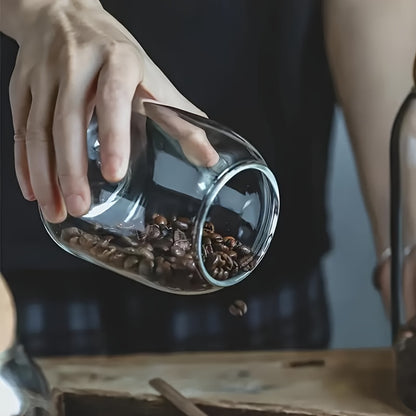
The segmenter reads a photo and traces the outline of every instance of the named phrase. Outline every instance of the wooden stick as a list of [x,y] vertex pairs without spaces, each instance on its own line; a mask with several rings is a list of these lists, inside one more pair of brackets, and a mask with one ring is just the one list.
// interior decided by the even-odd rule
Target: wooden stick
[[180,410],[187,416],[207,416],[207,414],[203,412],[197,407],[193,403],[192,401],[185,397],[164,380],[160,378],[154,378],[149,381],[149,384],[163,396],[167,400]]

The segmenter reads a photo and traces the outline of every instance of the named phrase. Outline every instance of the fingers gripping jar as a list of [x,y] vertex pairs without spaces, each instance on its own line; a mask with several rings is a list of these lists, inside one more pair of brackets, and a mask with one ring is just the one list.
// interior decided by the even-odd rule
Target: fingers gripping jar
[[[211,120],[171,107],[152,102],[145,102],[146,117],[133,111],[131,117],[131,154],[128,172],[123,180],[115,184],[107,182],[101,174],[98,127],[94,116],[87,131],[88,161],[88,176],[92,199],[89,212],[80,218],[68,216],[64,222],[55,225],[42,219],[50,235],[59,246],[76,256],[157,289],[178,294],[202,294],[235,284],[246,278],[259,263],[269,247],[278,220],[280,201],[276,179],[257,150],[245,140],[230,130]],[[213,167],[206,167],[198,163],[198,155],[194,155],[189,142],[207,139],[220,158]]]

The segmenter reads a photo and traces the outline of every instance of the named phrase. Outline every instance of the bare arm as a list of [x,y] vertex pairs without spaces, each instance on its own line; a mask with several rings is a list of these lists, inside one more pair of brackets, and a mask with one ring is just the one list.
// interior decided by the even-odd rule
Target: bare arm
[[[389,143],[392,124],[399,107],[413,84],[412,75],[413,63],[416,51],[416,2],[412,0],[327,0],[324,4],[324,19],[328,56],[339,100],[344,112],[355,156],[364,198],[371,222],[377,254],[379,258],[384,250],[390,246],[389,235]],[[416,239],[415,221],[409,221],[406,227],[406,244],[412,244]],[[386,278],[383,292],[387,291],[388,283]],[[384,293],[385,301],[388,305],[388,294]],[[412,310],[416,314],[416,304],[414,306]]]

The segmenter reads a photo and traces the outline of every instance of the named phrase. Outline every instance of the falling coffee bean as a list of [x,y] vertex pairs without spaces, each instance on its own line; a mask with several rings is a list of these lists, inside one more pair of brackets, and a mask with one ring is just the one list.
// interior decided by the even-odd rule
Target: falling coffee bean
[[247,305],[244,301],[240,300],[235,300],[229,307],[229,312],[234,316],[241,317],[247,313],[248,309]]

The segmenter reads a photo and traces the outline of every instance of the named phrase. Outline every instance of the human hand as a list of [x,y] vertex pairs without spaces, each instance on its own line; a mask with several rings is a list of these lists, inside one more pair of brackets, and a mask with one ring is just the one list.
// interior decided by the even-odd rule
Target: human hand
[[[86,129],[95,107],[98,121],[103,178],[111,182],[119,181],[126,173],[130,149],[130,116],[132,106],[145,114],[143,99],[153,99],[204,116],[202,112],[182,96],[147,55],[130,33],[115,19],[103,9],[98,1],[22,0],[16,3],[22,4],[16,24],[10,24],[5,33],[16,39],[20,47],[10,85],[10,97],[15,133],[15,166],[18,181],[25,199],[37,201],[46,219],[51,222],[62,222],[68,213],[76,217],[84,214],[90,206],[90,193],[87,178]],[[189,159],[205,166],[213,166],[218,160],[218,155],[211,146],[202,130],[192,131],[186,130],[183,136],[177,137]]]

